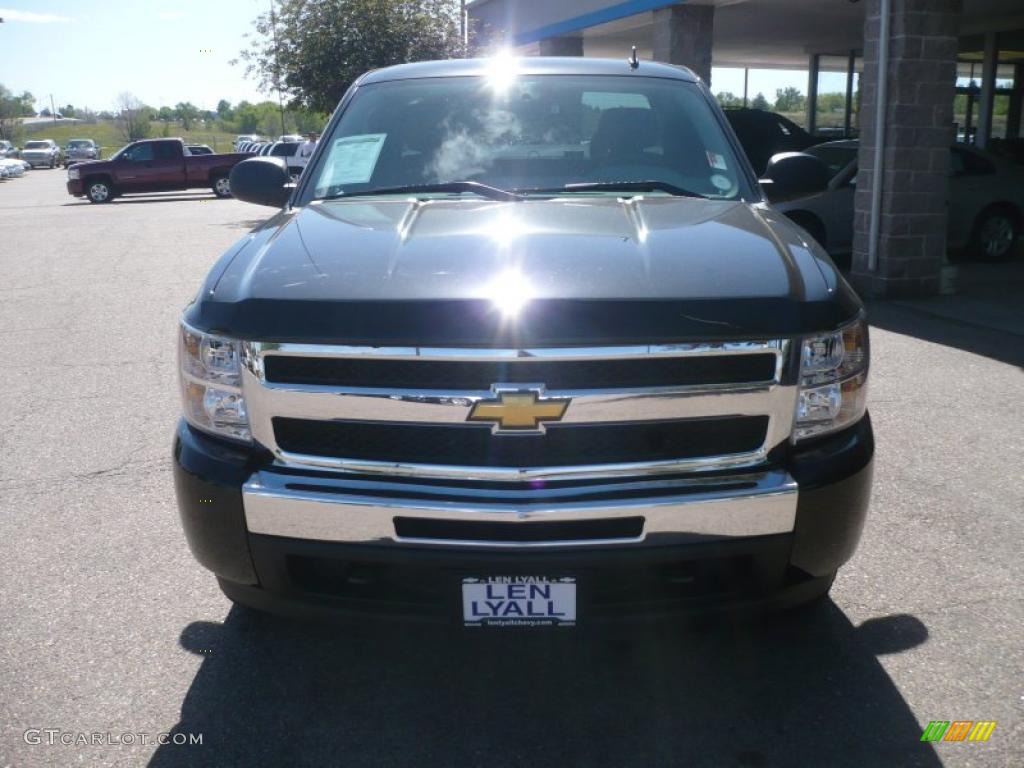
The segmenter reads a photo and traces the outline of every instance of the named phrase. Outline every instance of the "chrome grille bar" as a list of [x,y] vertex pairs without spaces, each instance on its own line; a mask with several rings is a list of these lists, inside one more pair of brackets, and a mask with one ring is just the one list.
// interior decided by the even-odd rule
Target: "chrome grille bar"
[[[523,349],[452,349],[409,347],[363,347],[245,342],[244,348],[243,390],[249,410],[254,438],[272,452],[280,465],[328,468],[351,473],[484,480],[569,479],[616,475],[641,475],[754,466],[763,462],[769,450],[790,436],[796,399],[796,386],[783,380],[791,342],[787,340],[608,347]],[[428,366],[432,361],[559,360],[616,360],[656,357],[696,357],[714,355],[746,355],[769,353],[777,357],[773,378],[756,383],[592,389],[546,390],[546,396],[572,399],[562,423],[568,425],[706,417],[768,415],[769,423],[764,443],[753,452],[670,461],[639,462],[563,467],[469,467],[438,464],[397,463],[292,454],[282,450],[275,440],[272,418],[278,416],[318,420],[349,420],[438,424],[464,424],[475,402],[494,396],[491,390],[459,389],[455,381],[450,389],[398,389],[269,383],[265,378],[264,360],[268,355],[419,360]]]

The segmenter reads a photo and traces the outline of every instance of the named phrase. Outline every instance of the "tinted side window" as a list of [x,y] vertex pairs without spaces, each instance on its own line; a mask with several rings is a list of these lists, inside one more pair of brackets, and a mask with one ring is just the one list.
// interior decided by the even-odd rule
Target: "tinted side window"
[[136,162],[144,162],[153,160],[153,144],[139,144],[126,151],[124,155],[125,159]]
[[161,160],[174,160],[179,156],[175,146],[167,142],[156,144],[156,157]]
[[828,166],[831,173],[835,174],[844,169],[848,164],[856,159],[857,155],[857,150],[852,148],[821,146],[817,146],[804,150],[809,154],[816,156],[820,159]]
[[977,154],[956,149],[951,150],[951,169],[954,175],[983,175],[995,173],[996,169],[994,165],[987,159],[982,156]]

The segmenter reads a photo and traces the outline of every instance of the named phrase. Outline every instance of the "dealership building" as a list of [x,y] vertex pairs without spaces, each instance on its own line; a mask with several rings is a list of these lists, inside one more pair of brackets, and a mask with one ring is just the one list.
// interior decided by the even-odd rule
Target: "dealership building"
[[[984,148],[1001,139],[1020,139],[1024,78],[1024,0],[629,0],[621,3],[598,0],[475,0],[467,5],[473,28],[525,55],[588,56],[626,58],[634,45],[640,57],[687,66],[712,86],[712,68],[807,70],[805,126],[814,134],[826,127],[817,93],[823,78],[842,76],[846,101],[839,120],[828,115],[828,135],[859,135],[860,144],[855,211],[855,237],[851,277],[863,294],[888,297],[926,295],[939,291],[946,262],[945,243],[950,146],[957,139]],[[954,98],[959,94],[966,109],[954,116]]]

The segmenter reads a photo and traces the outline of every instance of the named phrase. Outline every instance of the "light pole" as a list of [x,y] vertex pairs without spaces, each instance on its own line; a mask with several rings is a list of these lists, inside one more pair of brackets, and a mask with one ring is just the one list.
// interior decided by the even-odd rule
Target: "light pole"
[[50,99],[51,103],[51,115],[53,119],[54,124],[56,125],[57,120],[55,107],[54,104],[53,95],[49,94]]
[[276,31],[276,21],[274,11],[274,0],[270,0],[270,20],[274,45],[275,71],[275,87],[277,91],[280,112],[281,126],[281,135],[286,134],[285,119],[285,114],[280,86],[280,65],[278,41]]
[[468,47],[468,22],[466,6],[466,0],[460,0],[460,32],[462,40],[463,50],[463,56],[467,58],[469,54]]

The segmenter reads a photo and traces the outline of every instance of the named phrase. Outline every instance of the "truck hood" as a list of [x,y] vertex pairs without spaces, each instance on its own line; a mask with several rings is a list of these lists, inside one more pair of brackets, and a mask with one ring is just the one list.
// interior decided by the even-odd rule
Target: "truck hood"
[[[450,309],[488,333],[499,332],[492,315],[518,314],[518,328],[543,323],[545,339],[558,325],[557,339],[576,344],[582,322],[592,326],[597,318],[619,317],[622,333],[627,337],[744,336],[799,332],[809,325],[828,326],[855,313],[860,305],[821,250],[806,243],[802,232],[767,206],[687,198],[577,197],[509,203],[460,200],[357,200],[316,203],[278,215],[259,228],[214,271],[196,310],[200,326],[220,325],[242,336],[308,337],[313,329],[295,321],[296,312],[312,321],[318,333],[351,339],[353,323],[368,331],[366,338],[395,343],[404,332],[425,344],[415,327],[395,328],[394,314],[422,313],[447,326],[441,316]],[[259,312],[280,312],[274,323],[252,321]],[[393,316],[392,320],[367,318],[366,312]],[[381,302],[402,304],[382,311]]]

